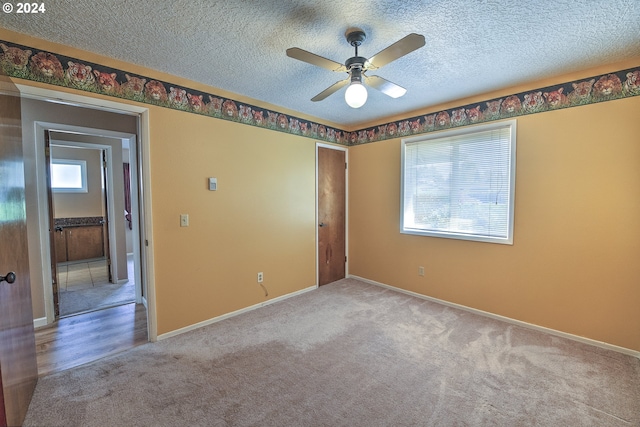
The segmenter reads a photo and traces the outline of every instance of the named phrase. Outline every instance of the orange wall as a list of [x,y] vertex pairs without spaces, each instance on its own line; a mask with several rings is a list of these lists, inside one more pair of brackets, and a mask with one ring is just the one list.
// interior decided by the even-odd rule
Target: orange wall
[[[351,274],[433,297],[542,326],[640,351],[640,169],[640,96],[620,100],[517,118],[517,156],[514,242],[512,246],[400,234],[400,138],[350,148],[349,255]],[[425,266],[426,277],[418,277],[418,266]]]
[[[161,108],[151,110],[151,159],[156,291],[159,334],[164,333],[308,287],[315,285],[315,144],[313,140],[239,124]],[[267,298],[256,280],[257,272],[264,272],[264,284],[270,294]],[[190,215],[190,227],[179,227],[179,216],[182,212]],[[208,191],[207,177],[217,177],[218,191]]]

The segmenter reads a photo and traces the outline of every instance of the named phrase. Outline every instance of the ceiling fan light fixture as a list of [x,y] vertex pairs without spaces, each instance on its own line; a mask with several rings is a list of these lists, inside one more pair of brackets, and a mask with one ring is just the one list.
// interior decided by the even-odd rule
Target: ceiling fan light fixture
[[352,108],[361,108],[366,102],[368,97],[368,93],[365,87],[362,83],[362,68],[358,65],[356,66],[350,66],[351,81],[345,92],[345,102]]
[[362,83],[358,82],[352,82],[348,87],[345,93],[345,100],[348,105],[353,108],[359,108],[363,106],[366,102],[368,96],[368,92]]

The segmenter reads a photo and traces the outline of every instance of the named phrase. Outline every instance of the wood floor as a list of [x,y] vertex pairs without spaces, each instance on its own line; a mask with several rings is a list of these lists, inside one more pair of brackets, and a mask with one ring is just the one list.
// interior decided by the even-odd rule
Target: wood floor
[[51,326],[36,329],[36,346],[38,373],[41,376],[75,367],[134,347],[147,342],[147,331],[146,308],[141,304],[128,304],[120,306],[101,310],[75,316],[63,318]]

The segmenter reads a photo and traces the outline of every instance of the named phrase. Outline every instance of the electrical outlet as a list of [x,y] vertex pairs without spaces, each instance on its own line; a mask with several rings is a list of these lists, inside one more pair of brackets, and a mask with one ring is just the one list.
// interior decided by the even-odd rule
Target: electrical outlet
[[263,272],[258,272],[257,275],[257,281],[258,283],[262,283],[263,281]]
[[420,266],[418,269],[418,275],[421,276],[425,276],[425,270],[423,266]]

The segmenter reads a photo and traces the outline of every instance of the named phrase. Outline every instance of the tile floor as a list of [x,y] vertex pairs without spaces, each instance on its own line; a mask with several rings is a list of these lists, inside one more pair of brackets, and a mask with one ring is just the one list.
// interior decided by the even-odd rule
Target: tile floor
[[65,264],[58,264],[58,283],[60,291],[70,291],[91,288],[98,285],[109,284],[106,260],[97,260],[95,261]]
[[[90,288],[101,285],[109,284],[106,260],[94,260],[87,262],[62,263],[57,265],[58,279],[59,291],[72,291]],[[134,283],[135,277],[133,259],[133,254],[127,255],[128,277],[128,283]]]

